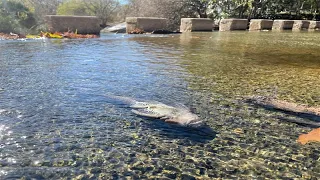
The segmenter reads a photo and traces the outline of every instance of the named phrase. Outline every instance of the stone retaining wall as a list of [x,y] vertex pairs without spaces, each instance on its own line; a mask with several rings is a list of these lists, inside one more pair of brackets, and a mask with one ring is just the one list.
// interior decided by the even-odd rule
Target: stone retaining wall
[[141,30],[145,32],[151,32],[155,30],[165,30],[167,26],[167,19],[165,18],[146,17],[127,17],[126,20],[126,32],[129,33],[137,29]]
[[212,20],[208,18],[182,18],[181,21],[180,32],[184,32],[201,31],[212,31],[213,29],[213,20]]
[[251,31],[258,30],[271,30],[273,25],[273,20],[265,19],[251,19],[250,22],[249,30]]
[[292,29],[293,27],[294,21],[292,20],[274,20],[272,30],[285,30]]
[[220,31],[224,31],[239,30],[246,30],[248,26],[248,20],[246,19],[222,19],[220,22],[219,29]]
[[48,27],[48,31],[53,33],[56,32],[64,32],[71,31],[75,32],[76,31],[80,34],[100,34],[100,30],[103,29],[100,27],[101,21],[101,20],[94,16],[68,16],[52,15],[48,15],[44,18],[46,19],[46,23]]

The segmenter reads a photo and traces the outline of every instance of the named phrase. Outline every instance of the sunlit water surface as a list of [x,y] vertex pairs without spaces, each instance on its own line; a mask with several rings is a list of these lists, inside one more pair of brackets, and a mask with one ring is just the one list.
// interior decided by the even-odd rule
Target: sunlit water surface
[[[214,32],[173,35],[133,35],[103,34],[100,39],[77,40],[58,40],[0,41],[0,179],[56,179],[65,178],[88,179],[115,179],[128,177],[144,179],[151,178],[187,179],[200,178],[240,178],[247,179],[272,178],[301,178],[310,179],[320,177],[320,144],[299,145],[296,140],[300,134],[308,132],[311,128],[285,122],[285,118],[302,118],[280,112],[253,106],[244,101],[245,97],[253,95],[271,96],[280,99],[312,106],[320,105],[320,33],[264,32]],[[205,134],[197,129],[181,127],[134,115],[127,106],[107,97],[108,94],[160,101],[167,104],[183,103],[202,118],[215,133]]]

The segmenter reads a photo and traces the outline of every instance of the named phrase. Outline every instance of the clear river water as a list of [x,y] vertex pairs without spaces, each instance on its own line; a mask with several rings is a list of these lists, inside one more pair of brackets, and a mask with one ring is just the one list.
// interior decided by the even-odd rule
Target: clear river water
[[[246,97],[255,95],[273,97],[291,102],[313,106],[320,106],[320,32],[214,32],[210,33],[189,33],[173,35],[141,35],[103,34],[99,39],[55,40],[0,41],[0,179],[193,179],[266,179],[315,179],[320,177],[320,143],[301,145],[296,141],[299,135],[308,132],[313,128],[288,122],[284,119],[306,119],[291,114],[255,106],[244,101]],[[204,133],[199,129],[167,124],[159,120],[140,117],[132,113],[127,106],[109,98],[109,94],[163,102],[170,105],[183,104],[200,117],[211,129],[212,133]]]

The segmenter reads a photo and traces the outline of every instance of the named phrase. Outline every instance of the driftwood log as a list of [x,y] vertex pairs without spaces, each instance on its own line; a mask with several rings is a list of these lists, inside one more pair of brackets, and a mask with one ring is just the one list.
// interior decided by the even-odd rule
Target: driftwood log
[[246,102],[250,103],[254,105],[262,107],[268,109],[279,110],[284,112],[288,114],[294,115],[298,117],[301,117],[303,119],[286,118],[282,117],[278,117],[279,119],[300,124],[316,127],[320,127],[320,107],[309,107],[305,105],[299,105],[295,103],[279,100],[272,98],[258,96],[254,96],[252,97],[246,98]]

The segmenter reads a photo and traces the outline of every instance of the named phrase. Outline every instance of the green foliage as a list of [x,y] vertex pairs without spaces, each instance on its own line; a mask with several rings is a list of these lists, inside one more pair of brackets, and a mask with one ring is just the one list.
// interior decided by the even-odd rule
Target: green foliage
[[0,16],[0,24],[1,24],[0,28],[0,32],[8,33],[10,32],[14,32],[18,31],[19,27],[19,25],[17,21],[11,17],[9,16]]
[[309,15],[313,15],[313,19],[319,14],[320,0],[210,0],[210,5],[208,9],[208,13],[211,17],[218,18],[228,18],[232,17],[237,18],[270,18],[274,19],[275,18],[279,18],[283,17],[282,14],[288,14],[283,18],[306,19],[310,19]]
[[69,0],[59,5],[57,10],[57,14],[60,15],[95,15],[93,14],[92,14],[83,2],[84,1],[74,0]]
[[32,13],[30,12],[28,8],[25,7],[22,3],[14,1],[8,1],[10,0],[6,1],[2,1],[0,4],[0,22],[1,26],[0,28],[0,32],[18,32],[20,33],[29,29],[33,28],[36,24],[35,18],[34,18]]

